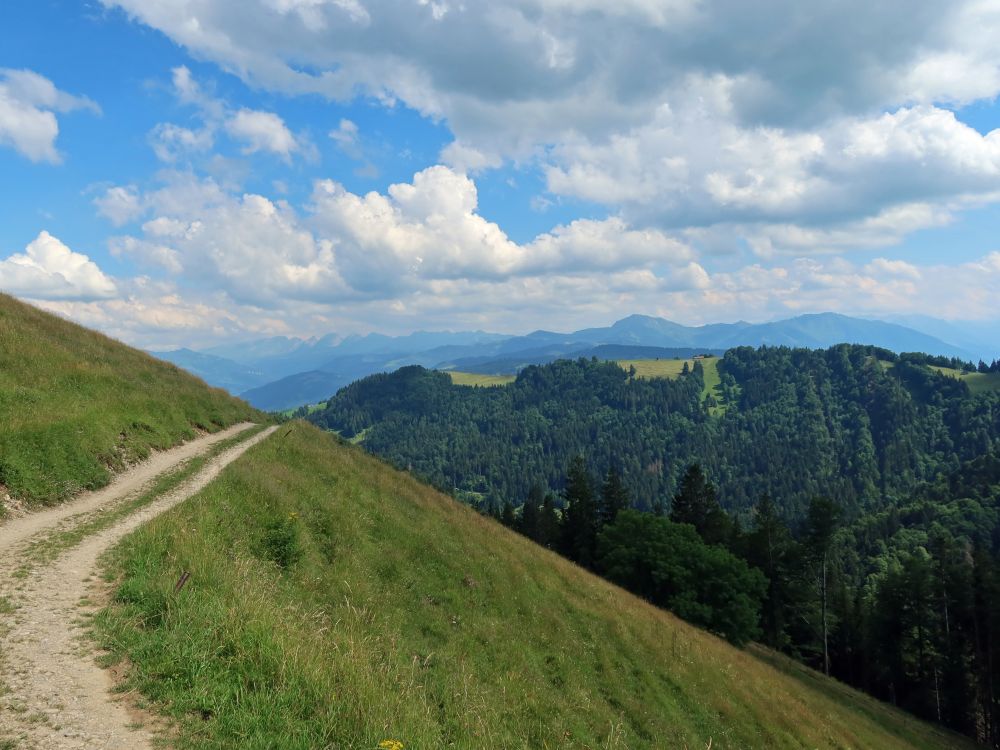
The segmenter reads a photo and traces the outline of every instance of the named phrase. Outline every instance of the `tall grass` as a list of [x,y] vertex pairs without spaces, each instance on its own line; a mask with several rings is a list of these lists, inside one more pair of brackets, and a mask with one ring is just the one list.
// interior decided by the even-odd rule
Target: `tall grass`
[[54,503],[84,489],[99,487],[109,480],[111,472],[135,460],[146,457],[152,449],[162,449],[194,436],[197,429],[212,431],[260,415],[248,405],[169,364],[0,293],[0,494],[4,486],[12,495],[30,503]]
[[[767,663],[642,602],[328,434],[298,422],[287,425],[230,466],[207,489],[130,537],[106,561],[115,589],[113,601],[95,620],[95,634],[115,659],[128,659],[127,684],[177,722],[176,746],[183,748],[375,748],[384,740],[399,740],[407,748],[703,748],[711,741],[713,748],[961,748],[967,743],[812,673]],[[178,594],[173,587],[184,570],[193,576]]]

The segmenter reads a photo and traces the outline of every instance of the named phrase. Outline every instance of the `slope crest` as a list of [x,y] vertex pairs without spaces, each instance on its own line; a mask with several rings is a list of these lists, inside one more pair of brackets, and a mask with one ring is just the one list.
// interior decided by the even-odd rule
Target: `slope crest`
[[213,432],[225,426],[262,416],[251,407],[172,365],[0,293],[0,515],[5,499],[31,504],[59,502],[81,490],[105,485],[114,471],[147,456],[151,450],[167,448],[202,431]]

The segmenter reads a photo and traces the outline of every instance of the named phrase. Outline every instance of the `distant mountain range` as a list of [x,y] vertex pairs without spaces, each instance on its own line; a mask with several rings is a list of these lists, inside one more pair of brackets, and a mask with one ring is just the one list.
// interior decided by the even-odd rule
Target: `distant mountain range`
[[[894,351],[922,352],[970,360],[1000,356],[1000,346],[990,355],[988,329],[976,329],[962,337],[962,328],[934,319],[914,319],[915,327],[883,321],[863,319],[825,312],[760,324],[741,322],[689,327],[661,318],[631,314],[609,326],[564,333],[541,330],[517,337],[483,332],[420,332],[398,337],[375,334],[341,337],[334,334],[312,339],[277,337],[216,346],[200,351],[185,349],[152,353],[199,376],[211,384],[242,396],[259,409],[280,410],[325,400],[343,386],[369,374],[415,364],[431,368],[502,374],[513,373],[530,364],[540,364],[564,357],[594,356],[611,359],[689,357],[698,352],[719,354],[735,346],[783,345],[792,347],[825,348],[840,343],[872,344]],[[924,333],[917,327],[943,334]]]

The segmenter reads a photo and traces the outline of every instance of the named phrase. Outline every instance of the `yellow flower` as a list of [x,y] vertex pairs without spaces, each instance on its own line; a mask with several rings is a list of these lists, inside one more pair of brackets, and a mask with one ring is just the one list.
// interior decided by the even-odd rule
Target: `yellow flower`
[[387,739],[380,742],[378,746],[381,750],[403,750],[404,745],[401,741],[393,739]]

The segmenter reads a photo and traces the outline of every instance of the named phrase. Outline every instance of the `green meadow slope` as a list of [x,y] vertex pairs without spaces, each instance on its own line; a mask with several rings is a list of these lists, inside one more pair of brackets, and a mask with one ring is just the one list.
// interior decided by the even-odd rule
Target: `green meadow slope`
[[[761,649],[741,651],[620,590],[380,461],[304,423],[294,421],[248,452],[201,493],[128,538],[106,561],[114,598],[94,622],[95,635],[110,652],[109,661],[127,663],[125,688],[135,690],[152,708],[176,719],[175,745],[182,748],[373,748],[394,739],[407,748],[815,748],[966,748],[967,742]],[[192,573],[186,588],[173,592],[182,571]]]
[[[703,368],[704,387],[703,392],[703,401],[710,396],[714,399],[721,396],[720,384],[721,380],[718,369],[719,357],[708,357],[700,360],[658,359],[630,360],[618,360],[618,365],[627,370],[634,369],[636,377],[643,378],[662,378],[675,379],[681,376],[685,364],[690,368],[694,367],[696,361],[700,361]],[[725,412],[725,405],[720,406],[716,403],[711,409],[711,413],[716,417]]]
[[213,431],[240,421],[262,417],[253,408],[177,368],[106,337],[0,293],[0,499],[5,491],[27,504],[55,503],[80,491],[105,485],[114,470],[148,455],[152,449],[162,449],[194,436],[197,430]]
[[1000,391],[1000,373],[963,372],[955,369],[937,366],[932,366],[932,369],[943,374],[957,379],[966,383],[973,393],[979,393],[991,391]]
[[483,387],[500,386],[506,385],[512,382],[517,378],[513,375],[491,375],[476,373],[453,371],[446,371],[454,384],[459,385]]

